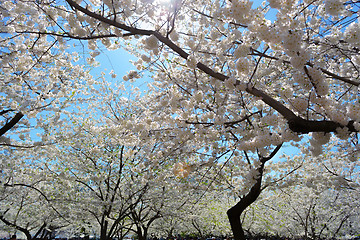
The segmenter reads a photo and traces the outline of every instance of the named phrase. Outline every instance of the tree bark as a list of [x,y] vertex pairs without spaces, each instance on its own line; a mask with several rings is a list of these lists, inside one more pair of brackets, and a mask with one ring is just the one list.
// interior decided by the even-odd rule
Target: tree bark
[[234,237],[235,240],[246,240],[245,236],[240,218],[240,217],[244,210],[248,207],[254,202],[255,202],[261,192],[261,185],[264,165],[263,163],[259,168],[258,170],[260,174],[256,182],[252,188],[251,188],[250,192],[243,197],[241,199],[236,205],[230,208],[227,212],[228,217]]
[[141,228],[142,227],[137,227],[137,233],[136,231],[138,238],[138,240],[146,240],[146,234],[144,233],[143,232]]
[[4,134],[18,123],[24,115],[20,112],[18,112],[15,116],[0,129],[0,136],[4,135]]
[[268,157],[263,157],[259,156],[261,164],[257,169],[258,173],[258,176],[255,183],[250,190],[245,196],[241,197],[240,201],[234,206],[230,208],[227,212],[228,217],[235,240],[246,240],[245,235],[240,218],[241,215],[247,207],[254,203],[259,196],[262,190],[261,188],[262,182],[263,173],[266,162],[270,160],[279,151],[282,146],[282,143],[276,147]]
[[108,221],[104,220],[102,223],[100,231],[100,240],[108,240],[109,238],[107,234],[108,225]]

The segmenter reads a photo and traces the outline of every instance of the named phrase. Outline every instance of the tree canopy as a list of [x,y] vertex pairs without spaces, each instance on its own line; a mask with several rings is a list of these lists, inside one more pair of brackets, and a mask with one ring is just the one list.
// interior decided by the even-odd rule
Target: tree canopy
[[[358,11],[359,7],[356,1],[334,0],[317,1],[271,0],[259,4],[246,0],[143,0],[139,1],[77,0],[5,0],[0,3],[1,19],[0,29],[1,91],[1,138],[2,152],[7,155],[8,147],[35,147],[39,145],[56,144],[84,156],[79,161],[89,161],[90,165],[109,156],[122,160],[122,151],[134,151],[139,147],[147,150],[139,165],[156,171],[156,175],[173,167],[173,176],[183,179],[187,188],[213,190],[213,184],[219,190],[237,196],[240,201],[227,211],[235,239],[244,239],[243,222],[240,217],[265,189],[279,187],[281,181],[289,186],[300,182],[308,185],[326,185],[328,179],[337,186],[358,190],[359,153],[358,132],[360,128],[359,75],[360,56]],[[137,88],[137,97],[117,99],[120,91],[110,89],[111,81],[97,79],[90,75],[90,69],[96,67],[96,58],[102,46],[110,50],[124,48],[137,57],[133,70],[121,78],[113,71],[109,72],[113,80],[132,82],[150,74],[152,80],[144,97]],[[274,157],[285,146],[297,147],[301,152],[303,160],[285,159],[281,162],[273,161]],[[87,55],[85,67],[75,62],[80,58],[72,44],[80,44]],[[82,111],[94,101],[105,106],[90,113],[94,118],[84,117]],[[31,141],[32,128],[38,129],[40,138],[36,143]],[[86,154],[89,147],[101,148],[94,158]],[[293,174],[303,168],[307,169],[308,180]],[[93,186],[84,184],[91,180],[77,180],[91,190]],[[74,160],[71,169],[76,172],[79,163]],[[63,132],[65,122],[74,128]],[[320,162],[315,164],[306,156],[312,156]],[[61,164],[60,158],[56,156],[49,159]],[[136,211],[125,217],[134,218]],[[70,159],[69,155],[64,154],[65,159]],[[69,130],[68,138],[63,136]]]

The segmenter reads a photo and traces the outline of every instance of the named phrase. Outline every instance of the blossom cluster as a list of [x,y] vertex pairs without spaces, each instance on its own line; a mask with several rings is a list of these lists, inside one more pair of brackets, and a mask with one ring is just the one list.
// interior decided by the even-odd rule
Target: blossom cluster
[[360,44],[360,24],[356,22],[353,22],[347,27],[344,33],[345,37],[345,40],[350,43],[354,45],[355,46],[359,46]]
[[308,69],[310,80],[314,86],[315,89],[317,94],[321,96],[322,96],[326,95],[329,91],[329,86],[327,82],[326,82],[322,73],[319,69],[313,68],[308,68]]
[[338,15],[342,13],[345,8],[344,4],[345,2],[341,0],[326,0],[325,3],[325,9],[326,13],[330,14],[331,15]]
[[249,15],[253,2],[248,0],[235,0],[230,2],[232,3],[228,5],[224,10],[225,15],[235,19],[237,22],[242,23],[246,23],[249,16]]

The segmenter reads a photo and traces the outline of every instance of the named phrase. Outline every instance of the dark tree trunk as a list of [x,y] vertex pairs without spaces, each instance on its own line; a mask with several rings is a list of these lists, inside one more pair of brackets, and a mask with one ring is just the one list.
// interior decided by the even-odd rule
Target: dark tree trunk
[[101,226],[100,233],[100,240],[108,240],[109,238],[108,233],[107,235],[108,225],[108,221],[105,220]]
[[228,217],[235,240],[246,240],[245,235],[243,230],[242,225],[240,218],[242,212],[241,210],[240,214],[236,207],[238,204],[228,210],[227,213]]
[[245,196],[241,197],[240,201],[234,206],[230,208],[227,212],[228,217],[235,240],[246,240],[240,217],[244,210],[248,207],[253,203],[254,203],[259,196],[262,190],[261,188],[262,182],[263,172],[266,162],[270,160],[281,148],[282,144],[279,144],[274,150],[268,157],[260,157],[261,165],[257,168],[258,173],[258,177],[255,183],[250,190]]
[[241,199],[238,203],[227,211],[227,213],[233,234],[234,234],[234,239],[237,240],[245,240],[245,236],[240,218],[240,217],[244,210],[248,207],[254,202],[255,202],[259,195],[260,195],[261,189],[261,185],[263,169],[263,166],[258,169],[260,174],[259,179],[258,177],[257,181],[251,189],[250,192],[243,197]]
[[146,233],[142,231],[143,230],[139,227],[138,226],[137,232],[138,240],[146,240]]
[[261,192],[261,184],[264,171],[265,163],[271,159],[280,149],[282,145],[280,143],[268,157],[260,157],[260,161],[261,163],[257,170],[259,174],[257,178],[255,183],[250,190],[246,195],[241,197],[240,201],[234,206],[227,211],[227,213],[232,231],[234,235],[234,240],[245,240],[245,235],[240,218],[241,215],[247,207],[254,203],[259,196]]

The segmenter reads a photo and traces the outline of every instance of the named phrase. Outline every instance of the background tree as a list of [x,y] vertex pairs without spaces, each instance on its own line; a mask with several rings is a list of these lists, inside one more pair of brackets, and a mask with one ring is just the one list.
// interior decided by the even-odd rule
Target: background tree
[[9,231],[13,234],[20,233],[28,240],[39,238],[53,238],[56,230],[63,228],[69,224],[65,217],[66,213],[61,213],[54,201],[53,195],[49,194],[53,190],[53,185],[49,184],[49,177],[47,173],[41,170],[42,166],[38,162],[34,161],[21,151],[8,149],[8,155],[1,155],[1,175],[2,179],[0,187],[1,194],[0,205],[0,222],[1,230]]
[[332,238],[336,239],[345,238],[351,238],[358,235],[358,219],[359,206],[355,200],[358,196],[358,192],[344,189],[337,189],[339,190],[330,189],[323,191],[319,191],[307,186],[292,186],[274,191],[264,192],[262,198],[250,208],[245,219],[244,228],[249,230],[252,235],[265,236],[269,235],[283,237],[311,239],[327,239]]
[[172,172],[173,158],[169,155],[164,155],[164,147],[165,143],[151,136],[164,130],[168,123],[149,121],[149,106],[151,102],[151,94],[142,96],[140,91],[136,87],[129,95],[121,84],[118,89],[114,86],[109,87],[107,83],[97,86],[97,98],[83,106],[80,114],[71,118],[68,124],[64,123],[62,129],[55,127],[51,133],[60,141],[55,145],[43,147],[36,153],[30,155],[47,166],[45,170],[51,175],[51,182],[57,190],[54,196],[58,205],[63,211],[70,212],[69,219],[72,223],[70,227],[78,229],[90,235],[94,231],[103,240],[119,237],[123,237],[130,232],[135,232],[139,239],[146,239],[150,227],[153,222],[163,216],[164,209],[172,200],[173,194],[168,193],[171,188],[170,178],[175,178]]
[[202,238],[202,239],[212,237],[226,237],[231,235],[231,230],[227,222],[227,217],[226,213],[229,208],[233,205],[235,201],[231,201],[228,196],[224,195],[220,192],[215,191],[211,191],[204,194],[201,199],[191,206],[190,205],[190,209],[186,210],[188,213],[184,215],[188,217],[183,219],[184,229],[191,233],[195,236]]
[[359,193],[359,173],[358,162],[340,152],[331,152],[330,150],[339,143],[336,141],[331,141],[326,146],[324,153],[316,157],[304,154],[295,156],[286,156],[286,162],[295,161],[301,161],[301,168],[280,182],[276,182],[275,185],[271,185],[264,191],[262,196],[257,203],[246,212],[246,217],[244,221],[244,228],[249,230],[252,234],[269,234],[293,238],[300,237],[308,239],[349,238],[358,234],[357,228],[359,206],[357,201],[353,200],[357,198]]

